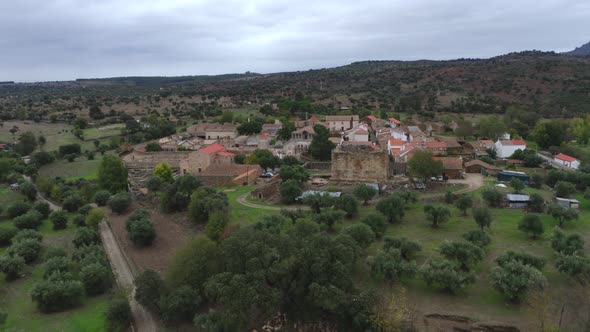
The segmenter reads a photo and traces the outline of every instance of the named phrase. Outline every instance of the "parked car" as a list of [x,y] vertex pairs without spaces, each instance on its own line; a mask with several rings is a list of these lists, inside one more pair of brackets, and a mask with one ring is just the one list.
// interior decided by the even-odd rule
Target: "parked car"
[[424,190],[426,189],[426,185],[424,183],[418,182],[419,183],[415,183],[414,186],[415,189]]
[[271,178],[275,175],[274,174],[270,172],[265,172],[267,173],[264,173],[259,177],[264,178]]

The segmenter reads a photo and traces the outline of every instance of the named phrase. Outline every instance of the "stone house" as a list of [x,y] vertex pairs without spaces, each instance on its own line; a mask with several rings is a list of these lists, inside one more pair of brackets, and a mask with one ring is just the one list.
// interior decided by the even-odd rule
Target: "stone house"
[[501,169],[502,168],[496,167],[498,166],[491,165],[481,160],[471,160],[473,161],[466,162],[464,166],[465,166],[465,169],[466,173],[473,173],[484,174],[484,173],[488,175],[496,176]]
[[461,179],[463,176],[463,163],[462,158],[458,157],[436,157],[433,159],[442,161],[443,167],[443,172],[441,175],[450,179]]
[[212,144],[189,154],[187,158],[180,163],[181,173],[183,174],[188,173],[195,174],[199,174],[212,165],[228,165],[233,164],[233,160],[234,154],[226,151],[224,146],[219,144]]
[[383,182],[387,181],[389,174],[389,158],[387,152],[369,142],[347,142],[345,141],[332,151],[331,180],[340,181],[348,181]]
[[329,130],[333,132],[342,132],[351,129],[359,125],[359,119],[358,115],[328,115],[325,119],[326,124]]

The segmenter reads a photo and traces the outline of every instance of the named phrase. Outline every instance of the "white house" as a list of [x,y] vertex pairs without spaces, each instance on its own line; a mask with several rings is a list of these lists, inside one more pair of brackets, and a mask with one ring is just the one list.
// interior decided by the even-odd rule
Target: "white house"
[[344,137],[349,141],[361,141],[365,142],[369,141],[369,134],[367,126],[364,124],[360,124],[360,125],[352,129],[345,132]]
[[558,164],[568,168],[574,169],[578,169],[579,165],[580,167],[580,162],[576,158],[560,153],[554,157],[554,161]]
[[526,142],[523,140],[498,140],[495,144],[496,149],[498,158],[508,158],[514,154],[518,150],[526,150]]
[[398,155],[405,151],[406,144],[403,140],[392,138],[387,141],[387,151],[388,151],[390,155]]
[[401,121],[395,118],[389,118],[388,120],[388,124],[389,124],[391,128],[393,128],[401,126]]

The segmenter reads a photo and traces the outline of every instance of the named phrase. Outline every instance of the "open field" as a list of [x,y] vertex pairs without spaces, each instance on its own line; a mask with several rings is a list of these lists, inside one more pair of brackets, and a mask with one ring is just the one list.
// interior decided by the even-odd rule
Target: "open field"
[[92,140],[111,137],[121,135],[121,130],[126,126],[123,124],[116,124],[108,126],[99,128],[89,128],[84,130],[84,140],[89,141],[87,140]]
[[[25,200],[25,197],[22,195],[9,189],[8,187],[4,186],[0,186],[0,206],[2,206],[2,210],[0,214],[0,216],[3,216],[6,210],[6,207],[11,204],[17,201],[20,201]],[[1,217],[0,220],[2,220]]]
[[41,167],[38,174],[43,177],[61,177],[69,179],[76,178],[96,179],[98,174],[98,169],[102,160],[101,154],[97,154],[94,160],[88,160],[84,157],[78,157],[75,161],[70,163],[66,160],[57,160],[50,164]]
[[[0,307],[8,313],[7,321],[2,327],[2,331],[53,331],[76,332],[80,331],[91,332],[105,331],[106,322],[104,314],[107,307],[109,294],[83,298],[81,305],[73,309],[58,313],[46,314],[39,312],[30,297],[30,293],[35,284],[42,279],[44,270],[42,258],[27,266],[24,272],[25,276],[14,281],[8,282],[4,280],[4,275],[0,272]],[[39,256],[43,257],[43,251],[50,247],[61,247],[69,253],[73,251],[72,239],[76,227],[70,223],[66,229],[56,231],[52,229],[52,223],[48,220],[44,220],[39,232],[43,234],[43,250]],[[0,198],[0,203],[5,206],[7,195],[3,194]],[[11,221],[1,221],[0,226],[11,225]],[[0,248],[0,254],[6,249]],[[0,192],[4,192],[3,187]]]

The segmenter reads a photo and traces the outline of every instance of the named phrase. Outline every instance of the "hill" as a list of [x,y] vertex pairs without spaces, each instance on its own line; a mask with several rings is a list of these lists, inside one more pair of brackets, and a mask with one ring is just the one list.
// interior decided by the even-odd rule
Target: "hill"
[[335,112],[346,106],[357,113],[366,110],[427,113],[440,111],[482,113],[502,113],[510,106],[514,105],[547,117],[567,117],[590,112],[590,58],[566,56],[552,52],[527,51],[499,56],[487,59],[461,59],[446,61],[366,61],[335,68],[267,74],[237,74],[214,76],[159,77],[131,77],[100,79],[82,79],[75,81],[0,85],[0,118],[5,119],[17,117],[18,112],[43,118],[52,115],[65,120],[79,115],[86,116],[92,106],[99,106],[106,115],[123,113],[141,115],[153,111],[201,118],[210,112],[239,108],[258,108],[267,103],[278,103],[282,100],[304,98],[309,104],[299,111],[320,113]]
[[590,56],[590,42],[589,42],[585,44],[579,47],[578,47],[571,51],[562,53],[562,54],[572,56]]

